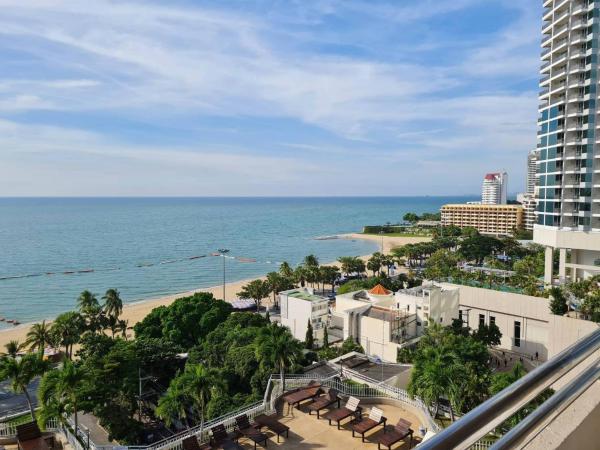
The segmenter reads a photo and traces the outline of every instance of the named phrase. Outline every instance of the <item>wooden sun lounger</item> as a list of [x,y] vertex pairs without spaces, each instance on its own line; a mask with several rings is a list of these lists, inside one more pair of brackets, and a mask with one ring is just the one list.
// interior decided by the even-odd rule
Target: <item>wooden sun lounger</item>
[[283,399],[288,405],[288,407],[299,407],[300,403],[307,400],[312,399],[321,393],[322,389],[321,384],[313,381],[307,386],[299,389],[295,391],[284,396]]
[[382,425],[385,433],[385,429],[387,420],[383,415],[383,411],[379,408],[373,407],[370,412],[369,417],[363,419],[358,423],[353,425],[352,432],[353,437],[355,436],[355,432],[361,434],[362,443],[366,441],[364,437],[365,433],[371,430],[380,425]]
[[344,407],[333,410],[327,413],[324,417],[328,420],[330,426],[332,421],[337,421],[337,428],[340,429],[340,422],[345,419],[352,416],[353,416],[355,420],[359,416],[362,409],[359,405],[360,400],[354,397],[350,397]]
[[221,448],[225,450],[239,450],[244,449],[236,442],[235,442],[238,437],[237,435],[232,438],[231,439],[224,426],[225,425],[221,424],[211,428],[212,437],[212,441],[213,445],[217,448]]
[[380,436],[378,440],[378,449],[380,450],[382,445],[386,446],[390,450],[392,445],[397,442],[404,439],[408,436],[410,436],[410,442],[409,447],[412,446],[413,431],[410,427],[411,423],[401,418],[391,431],[389,431]]
[[200,445],[195,435],[192,435],[182,440],[182,446],[183,450],[211,450],[211,445],[207,444]]
[[308,405],[309,415],[314,411],[318,412],[317,413],[317,418],[320,419],[320,411],[331,406],[337,402],[337,408],[341,407],[340,406],[340,400],[337,390],[330,388],[326,394],[322,395],[317,398],[313,402]]
[[262,414],[255,417],[255,421],[259,430],[264,427],[266,427],[277,435],[277,442],[279,442],[279,436],[285,433],[287,439],[289,432],[289,427],[280,422],[274,417]]
[[235,418],[238,429],[241,434],[245,437],[251,439],[254,443],[254,447],[256,450],[257,444],[262,443],[266,448],[267,444],[268,436],[257,429],[258,425],[254,425],[250,423],[248,418],[246,414]]
[[16,433],[18,446],[20,450],[49,450],[50,448],[42,436],[42,434],[36,422],[30,422],[16,426]]

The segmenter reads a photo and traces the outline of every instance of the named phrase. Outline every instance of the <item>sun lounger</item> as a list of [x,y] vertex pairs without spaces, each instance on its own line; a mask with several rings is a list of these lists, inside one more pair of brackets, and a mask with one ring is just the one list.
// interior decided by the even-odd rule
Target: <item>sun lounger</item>
[[388,431],[379,437],[378,442],[378,449],[380,450],[382,445],[386,446],[390,450],[392,445],[397,442],[404,439],[408,436],[410,436],[410,442],[409,447],[412,446],[412,441],[413,431],[410,427],[411,423],[401,418],[391,431]]
[[264,427],[266,427],[277,435],[277,442],[279,442],[280,435],[285,434],[287,438],[289,434],[289,426],[285,425],[280,422],[274,417],[262,414],[255,417],[255,421],[259,430]]
[[327,393],[322,395],[317,398],[313,402],[308,405],[309,415],[314,411],[318,412],[317,413],[317,418],[320,418],[320,411],[333,405],[337,403],[337,407],[340,408],[340,399],[336,390],[332,388],[330,388]]
[[238,437],[236,434],[232,439],[227,432],[224,425],[221,424],[211,428],[212,438],[212,444],[217,448],[221,448],[225,450],[239,450],[244,449],[235,441]]
[[354,397],[350,397],[344,407],[339,408],[331,411],[327,413],[324,417],[328,420],[330,426],[332,421],[337,422],[338,429],[340,429],[340,422],[345,419],[352,416],[356,419],[359,415],[361,410],[362,410],[359,406],[360,399]]
[[256,450],[257,444],[263,443],[266,448],[267,444],[268,436],[257,429],[258,424],[254,425],[250,423],[248,418],[246,414],[235,418],[237,426],[239,431],[244,437],[248,438],[254,442],[254,447]]
[[321,384],[313,381],[307,386],[296,390],[291,393],[287,394],[283,397],[284,401],[288,404],[288,407],[298,407],[300,403],[307,400],[312,399],[318,395],[322,392]]
[[383,415],[383,411],[379,408],[373,407],[370,412],[369,417],[363,419],[358,423],[353,425],[352,434],[354,438],[355,432],[361,434],[362,442],[365,441],[364,437],[365,433],[371,430],[380,425],[383,425],[384,433],[387,420]]
[[29,422],[16,427],[17,442],[20,450],[49,450],[50,448],[42,436],[42,434],[36,422]]
[[186,438],[182,440],[182,446],[183,450],[211,450],[211,445],[207,444],[200,445],[195,435]]

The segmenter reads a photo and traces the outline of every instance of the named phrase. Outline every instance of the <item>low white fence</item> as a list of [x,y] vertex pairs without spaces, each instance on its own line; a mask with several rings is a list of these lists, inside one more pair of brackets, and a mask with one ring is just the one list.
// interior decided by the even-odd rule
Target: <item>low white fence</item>
[[[12,438],[16,437],[16,429],[18,425],[14,423],[9,423],[3,422],[5,423],[0,423],[0,438]],[[56,419],[52,419],[47,423],[46,431],[54,432],[59,430],[59,424]]]

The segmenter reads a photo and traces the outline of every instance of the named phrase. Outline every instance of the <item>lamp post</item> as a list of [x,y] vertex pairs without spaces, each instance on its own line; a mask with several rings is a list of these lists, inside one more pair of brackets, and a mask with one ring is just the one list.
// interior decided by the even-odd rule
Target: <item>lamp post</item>
[[217,250],[220,254],[223,260],[223,301],[226,301],[226,275],[225,256],[230,250],[225,248],[221,248]]

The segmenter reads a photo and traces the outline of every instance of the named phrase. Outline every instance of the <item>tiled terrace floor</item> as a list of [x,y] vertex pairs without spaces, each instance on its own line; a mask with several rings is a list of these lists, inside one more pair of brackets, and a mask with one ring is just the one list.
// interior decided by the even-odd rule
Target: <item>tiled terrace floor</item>
[[[377,438],[384,432],[380,426],[365,434],[365,443],[361,442],[360,434],[352,438],[352,424],[348,418],[338,431],[334,422],[330,427],[328,421],[322,417],[318,420],[315,414],[309,416],[307,408],[301,406],[300,410],[294,409],[293,414],[286,414],[288,407],[284,408],[284,413],[277,416],[280,421],[290,427],[289,437],[281,436],[279,444],[274,434],[267,430],[263,430],[269,435],[268,448],[297,449],[338,449],[342,450],[363,449],[377,450]],[[401,417],[412,423],[412,429],[414,430],[413,447],[420,441],[419,432],[420,421],[414,414],[398,406],[377,404],[363,404],[363,416],[367,416],[372,406],[376,406],[384,411],[384,415],[388,420],[388,428],[394,425]],[[410,448],[409,444],[410,438],[405,441],[399,441],[391,449],[405,450]],[[238,441],[244,448],[254,448],[253,443],[246,439],[242,438]]]

